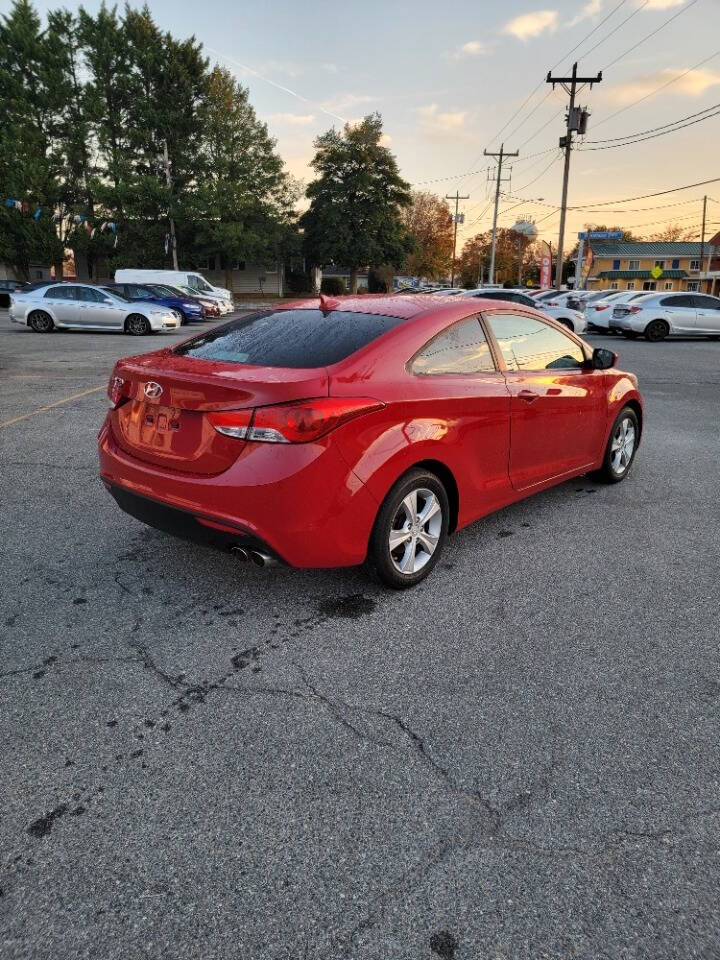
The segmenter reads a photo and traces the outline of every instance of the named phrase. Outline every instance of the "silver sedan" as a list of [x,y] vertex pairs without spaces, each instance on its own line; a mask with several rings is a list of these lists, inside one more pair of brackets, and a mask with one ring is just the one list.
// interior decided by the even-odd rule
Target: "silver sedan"
[[118,331],[137,336],[180,328],[182,318],[177,312],[154,303],[136,302],[89,284],[61,282],[40,286],[25,293],[18,291],[11,296],[10,309],[10,318],[13,322],[27,326],[39,333],[48,333],[55,329],[72,329],[98,331]]
[[541,312],[560,323],[577,334],[583,334],[586,329],[586,322],[583,313],[565,306],[557,307],[549,305],[543,302],[538,302],[526,292],[512,289],[494,288],[476,288],[478,289],[464,291],[463,298],[471,297],[492,299],[508,301],[532,308]]

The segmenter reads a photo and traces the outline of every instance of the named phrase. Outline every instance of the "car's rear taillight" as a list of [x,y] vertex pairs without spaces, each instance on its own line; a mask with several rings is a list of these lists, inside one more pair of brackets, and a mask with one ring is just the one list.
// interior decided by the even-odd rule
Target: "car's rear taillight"
[[594,310],[598,311],[598,312],[609,308],[609,305],[605,304],[607,305],[596,305]]
[[324,397],[317,399],[245,410],[208,414],[208,419],[217,431],[229,436],[253,441],[279,443],[305,443],[315,441],[349,420],[366,413],[381,409],[385,405],[377,400],[366,398],[344,398]]
[[110,379],[107,392],[110,409],[115,409],[125,402],[130,398],[130,382],[117,375],[113,375]]
[[217,432],[232,437],[239,439],[246,439],[253,413],[253,409],[246,409],[234,411],[211,413],[207,415],[208,419]]
[[635,313],[640,312],[643,308],[639,306],[634,306],[629,308],[629,313]]

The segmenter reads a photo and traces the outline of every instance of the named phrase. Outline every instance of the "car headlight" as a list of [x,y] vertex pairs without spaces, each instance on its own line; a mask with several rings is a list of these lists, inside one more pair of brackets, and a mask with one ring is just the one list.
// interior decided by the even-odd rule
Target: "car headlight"
[[[164,317],[168,316],[168,312],[163,309],[152,309],[148,312],[153,316],[160,317]],[[169,314],[172,315],[174,318],[174,314]]]

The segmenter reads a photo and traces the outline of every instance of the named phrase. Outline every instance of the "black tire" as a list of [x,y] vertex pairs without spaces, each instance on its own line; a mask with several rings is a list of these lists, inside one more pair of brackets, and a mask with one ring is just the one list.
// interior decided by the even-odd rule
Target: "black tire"
[[183,311],[178,309],[174,311],[177,315],[180,322],[180,326],[184,326],[188,324],[187,318]]
[[[626,478],[633,463],[640,439],[640,426],[637,414],[633,408],[625,407],[619,413],[610,432],[602,466],[594,475],[597,481],[607,483],[618,483]],[[631,452],[625,466],[615,467],[616,457],[615,442],[622,431],[622,426],[625,422],[629,422],[634,432],[634,440]]]
[[651,342],[659,342],[663,340],[669,335],[670,329],[668,324],[665,320],[657,319],[649,322],[644,331],[644,335],[647,340]]
[[36,310],[31,313],[28,319],[29,325],[34,332],[41,333],[50,333],[54,328],[54,323],[52,317],[44,311],[40,310]]
[[[414,586],[428,576],[440,558],[448,535],[449,503],[446,489],[436,475],[424,469],[417,468],[410,471],[398,480],[388,494],[378,512],[370,539],[366,566],[369,572],[384,585],[394,589],[404,589]],[[416,501],[420,518],[430,497],[423,494],[433,494],[440,509],[439,521],[437,512],[424,524],[411,523],[403,502],[415,491]],[[423,562],[422,555],[429,552],[423,549],[423,541],[417,533],[436,540],[433,552]],[[393,550],[390,544],[390,534],[394,529],[399,535],[407,530],[408,538]],[[407,573],[401,571],[398,566],[405,556],[414,567],[420,562],[422,566]]]
[[124,327],[124,333],[135,336],[143,336],[151,333],[151,328],[149,320],[141,314],[131,314],[126,319]]
[[568,319],[560,319],[559,322],[561,324],[572,332],[574,332],[574,326],[572,322]]

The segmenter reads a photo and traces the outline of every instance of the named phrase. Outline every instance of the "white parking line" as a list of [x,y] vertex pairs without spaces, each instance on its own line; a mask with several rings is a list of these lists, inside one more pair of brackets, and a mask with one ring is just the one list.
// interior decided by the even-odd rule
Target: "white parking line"
[[106,389],[104,385],[83,391],[51,404],[42,407],[6,421],[0,422],[0,428],[4,428],[34,416],[48,411],[56,407],[70,402],[77,399]]

